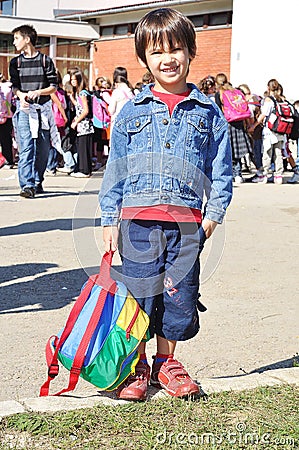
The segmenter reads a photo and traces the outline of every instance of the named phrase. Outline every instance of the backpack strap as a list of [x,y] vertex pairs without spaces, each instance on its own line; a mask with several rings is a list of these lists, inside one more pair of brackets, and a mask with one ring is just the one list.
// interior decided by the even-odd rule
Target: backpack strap
[[[42,54],[43,58],[42,56],[42,65],[44,72],[45,76],[47,74],[45,73],[46,67],[46,54]],[[21,66],[21,62],[22,54],[19,54],[17,58],[17,68],[19,69]]]
[[[79,315],[89,296],[91,291],[95,284],[100,284],[100,280],[107,279],[113,282],[106,281],[105,286],[101,289],[98,300],[81,341],[75,355],[70,372],[68,387],[54,394],[56,396],[74,390],[78,382],[82,367],[84,363],[85,355],[92,336],[97,326],[103,310],[108,292],[115,293],[116,289],[116,282],[110,278],[110,269],[112,262],[113,251],[104,254],[101,265],[100,272],[98,275],[90,277],[74,305],[69,316],[64,329],[60,337],[52,336],[48,341],[46,347],[46,356],[48,367],[48,377],[46,381],[41,387],[40,392],[40,396],[49,396],[49,391],[50,383],[59,374],[58,352],[70,334],[76,322]],[[54,337],[54,353],[51,347],[51,341]]]

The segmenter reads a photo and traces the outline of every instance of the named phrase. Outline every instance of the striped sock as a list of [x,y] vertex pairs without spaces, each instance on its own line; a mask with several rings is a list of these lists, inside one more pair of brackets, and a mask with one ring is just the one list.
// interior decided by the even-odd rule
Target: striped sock
[[146,354],[144,353],[145,354],[140,354],[139,362],[140,361],[144,363],[144,364],[148,364]]
[[159,363],[164,362],[170,357],[173,357],[173,354],[162,354],[157,352],[155,358],[155,363]]

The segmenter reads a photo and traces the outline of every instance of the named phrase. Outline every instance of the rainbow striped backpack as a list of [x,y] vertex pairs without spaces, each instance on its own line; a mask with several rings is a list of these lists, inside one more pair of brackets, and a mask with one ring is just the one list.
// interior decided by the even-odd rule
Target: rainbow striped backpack
[[48,367],[48,379],[42,386],[40,390],[40,397],[49,395],[50,382],[59,374],[59,362],[70,371],[68,387],[53,395],[57,395],[74,390],[80,376],[97,387],[101,390],[111,391],[117,388],[134,371],[139,358],[137,347],[141,341],[148,338],[147,333],[149,322],[149,318],[122,282],[114,281],[110,276],[110,271],[113,253],[109,252],[103,256],[99,274],[91,276],[83,286],[81,292],[70,313],[64,329],[56,336],[51,336],[46,347],[46,356]]

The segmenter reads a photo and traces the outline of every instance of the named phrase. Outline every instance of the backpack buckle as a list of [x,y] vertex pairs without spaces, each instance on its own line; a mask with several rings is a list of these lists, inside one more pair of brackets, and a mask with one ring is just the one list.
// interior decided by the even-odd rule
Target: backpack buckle
[[51,364],[49,367],[48,371],[48,375],[50,378],[54,378],[58,375],[59,371],[59,365],[57,364]]

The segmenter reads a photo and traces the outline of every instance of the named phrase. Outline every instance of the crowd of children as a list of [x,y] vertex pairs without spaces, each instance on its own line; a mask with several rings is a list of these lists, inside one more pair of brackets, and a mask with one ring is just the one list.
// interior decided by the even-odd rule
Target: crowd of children
[[[248,106],[248,118],[228,122],[232,152],[234,181],[237,184],[241,184],[245,181],[256,183],[264,183],[273,182],[277,184],[283,184],[283,173],[287,168],[293,172],[292,177],[286,181],[291,184],[299,183],[299,100],[295,101],[292,106],[283,95],[283,89],[280,83],[275,79],[270,79],[263,95],[252,94],[248,84],[241,84],[237,88],[244,96]],[[198,86],[209,98],[213,99],[224,113],[223,94],[227,90],[237,92],[228,80],[225,74],[219,73],[215,77],[210,75],[201,80]],[[276,106],[289,108],[292,116],[290,120],[291,126],[286,130],[274,130],[268,126],[270,117],[276,116]],[[242,172],[256,172],[253,176],[245,178]],[[289,147],[295,148],[296,154],[295,159]]]

